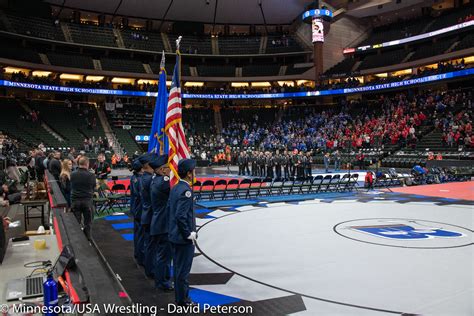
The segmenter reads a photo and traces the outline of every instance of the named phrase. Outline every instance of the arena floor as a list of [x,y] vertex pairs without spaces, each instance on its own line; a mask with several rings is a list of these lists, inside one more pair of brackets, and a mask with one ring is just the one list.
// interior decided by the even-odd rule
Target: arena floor
[[[321,194],[317,199],[276,202],[270,198],[246,205],[209,208],[197,207],[198,243],[191,276],[191,297],[199,304],[252,306],[254,315],[368,315],[401,314],[446,315],[472,315],[474,311],[474,250],[473,246],[474,206],[473,182],[444,184],[442,188],[435,185],[412,187],[412,192],[364,191],[348,194],[335,193]],[[115,272],[121,277],[124,287],[134,301],[164,307],[174,297],[152,290],[153,281],[145,280],[143,272],[133,263],[130,219],[126,214],[99,219],[94,222],[94,237],[101,251]],[[469,192],[460,197],[448,192]]]

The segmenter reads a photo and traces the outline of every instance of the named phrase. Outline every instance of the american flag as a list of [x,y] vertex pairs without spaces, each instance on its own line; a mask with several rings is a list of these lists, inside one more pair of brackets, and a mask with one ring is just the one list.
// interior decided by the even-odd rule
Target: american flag
[[190,157],[188,148],[182,123],[182,108],[181,99],[180,76],[180,59],[181,57],[178,50],[176,59],[170,92],[169,93],[165,126],[165,131],[169,139],[169,166],[171,170],[170,177],[170,185],[174,186],[179,180],[177,169],[179,160]]

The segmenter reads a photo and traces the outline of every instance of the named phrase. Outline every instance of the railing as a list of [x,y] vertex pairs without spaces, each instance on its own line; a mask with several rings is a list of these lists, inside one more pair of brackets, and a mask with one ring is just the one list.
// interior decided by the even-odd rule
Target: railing
[[59,251],[62,251],[63,246],[68,245],[72,248],[76,263],[75,267],[67,270],[65,274],[66,291],[74,304],[92,303],[102,306],[105,304],[114,304],[117,306],[124,306],[132,304],[128,296],[119,295],[119,292],[125,292],[120,283],[113,272],[107,268],[107,263],[100,259],[100,250],[91,245],[82,231],[80,225],[72,212],[66,212],[67,203],[56,180],[49,180],[54,178],[49,171],[46,171],[45,182],[47,186],[48,194],[53,216],[53,221],[54,229],[58,242]]

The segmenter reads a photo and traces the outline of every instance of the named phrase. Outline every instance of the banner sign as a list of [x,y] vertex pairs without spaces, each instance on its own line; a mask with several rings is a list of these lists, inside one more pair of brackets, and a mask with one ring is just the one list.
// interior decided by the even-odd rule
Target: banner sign
[[[395,82],[349,88],[329,90],[321,90],[278,93],[232,94],[195,94],[183,93],[181,98],[186,99],[265,99],[292,98],[311,97],[349,94],[390,89],[397,88],[419,84],[429,83],[437,81],[474,75],[474,68],[470,68],[462,70],[412,79]],[[157,92],[132,91],[128,90],[115,90],[88,88],[82,88],[55,86],[30,83],[16,82],[5,80],[0,80],[0,86],[11,88],[20,88],[44,91],[58,92],[62,93],[112,95],[120,96],[143,97],[157,97]]]

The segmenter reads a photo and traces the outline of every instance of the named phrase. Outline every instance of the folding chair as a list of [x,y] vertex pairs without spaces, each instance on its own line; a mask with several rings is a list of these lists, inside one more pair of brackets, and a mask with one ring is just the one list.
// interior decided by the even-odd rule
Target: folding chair
[[195,200],[200,200],[200,194],[201,184],[203,184],[199,181],[196,181],[193,185],[192,187],[194,195],[194,197],[197,199]]
[[262,183],[262,180],[259,178],[255,178],[251,180],[251,184],[250,184],[248,192],[248,196],[249,198],[253,197],[257,197],[259,194]]
[[354,174],[352,174],[349,183],[348,190],[351,191],[355,189],[357,190],[358,182],[357,183],[359,175],[356,173]]
[[126,190],[126,188],[124,184],[117,183],[119,184],[114,184],[111,189],[110,191],[115,194],[122,193],[124,193]]
[[227,182],[225,179],[221,179],[217,181],[214,186],[211,199],[224,199],[224,197],[226,192]]
[[330,175],[326,175],[322,180],[320,186],[319,192],[327,192],[329,190],[329,186],[331,182],[332,176]]
[[114,199],[117,203],[121,210],[123,205],[128,205],[130,197],[124,184],[114,184],[110,190],[110,194],[111,193],[108,197]]
[[313,177],[311,176],[306,178],[305,179],[301,185],[298,193],[301,194],[307,194],[311,192],[313,181]]
[[116,201],[113,197],[112,199],[112,194],[110,194],[108,186],[104,183],[99,186],[98,191],[98,196],[94,198],[93,199],[94,206],[96,215],[100,216],[106,214],[112,214],[114,211],[114,206],[116,202]]
[[345,192],[348,188],[350,180],[350,178],[349,174],[344,174],[342,178],[341,178],[338,186],[337,191],[341,192]]
[[233,199],[237,198],[239,184],[239,180],[237,179],[233,179],[229,180],[226,186],[223,199],[225,199],[229,196],[232,196]]
[[250,186],[252,182],[250,179],[243,179],[239,184],[237,191],[237,197],[240,198],[247,198],[249,192]]
[[293,183],[293,185],[291,189],[289,194],[299,194],[302,186],[305,180],[305,178],[303,177],[297,177]]
[[261,183],[259,193],[258,191],[258,196],[270,196],[272,193],[273,181],[274,183],[273,179],[269,178],[264,178]]
[[282,192],[283,187],[285,180],[280,178],[278,178],[272,181],[271,187],[269,191],[270,194],[268,195],[280,195]]
[[281,188],[281,194],[283,195],[287,195],[291,194],[295,180],[295,178],[293,177],[288,178],[290,179],[285,179]]
[[333,192],[337,191],[340,181],[341,178],[339,174],[332,176],[331,180],[327,189],[327,191]]
[[202,184],[200,188],[200,193],[199,191],[200,199],[203,200],[211,200],[212,198],[214,186],[214,181],[212,180],[205,180]]
[[313,179],[311,188],[309,193],[318,193],[320,191],[322,182],[323,181],[323,177],[322,175],[318,175]]

